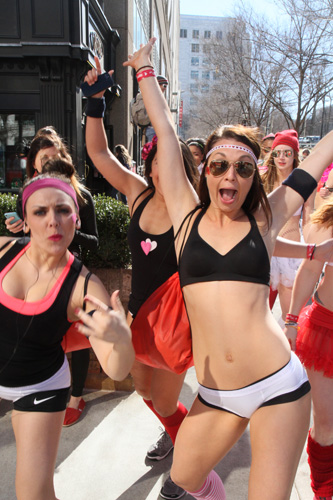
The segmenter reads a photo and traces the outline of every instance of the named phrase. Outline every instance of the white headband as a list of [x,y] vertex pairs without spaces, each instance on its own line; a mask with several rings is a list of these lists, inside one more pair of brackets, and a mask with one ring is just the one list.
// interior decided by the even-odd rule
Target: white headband
[[214,147],[208,152],[206,156],[206,160],[208,159],[211,154],[215,151],[219,149],[226,148],[231,149],[235,149],[243,151],[247,153],[251,156],[257,166],[258,161],[256,157],[253,152],[249,149],[245,147],[237,145],[226,144],[224,145],[219,145]]

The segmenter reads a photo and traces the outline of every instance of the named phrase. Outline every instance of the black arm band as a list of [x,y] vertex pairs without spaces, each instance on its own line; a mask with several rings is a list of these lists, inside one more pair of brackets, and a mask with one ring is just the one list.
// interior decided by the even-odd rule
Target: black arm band
[[104,97],[100,98],[95,98],[91,97],[87,99],[87,105],[85,111],[86,116],[92,117],[95,118],[103,118],[106,106],[105,105],[105,99]]
[[283,180],[282,184],[291,188],[295,191],[303,197],[305,202],[317,187],[317,182],[308,172],[304,170],[296,167],[284,182]]

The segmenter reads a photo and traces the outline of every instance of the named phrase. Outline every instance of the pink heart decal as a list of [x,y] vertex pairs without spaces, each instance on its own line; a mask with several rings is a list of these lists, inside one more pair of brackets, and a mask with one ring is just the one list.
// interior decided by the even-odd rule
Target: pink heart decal
[[149,241],[141,241],[141,247],[145,254],[148,255],[150,251],[151,247],[151,242]]

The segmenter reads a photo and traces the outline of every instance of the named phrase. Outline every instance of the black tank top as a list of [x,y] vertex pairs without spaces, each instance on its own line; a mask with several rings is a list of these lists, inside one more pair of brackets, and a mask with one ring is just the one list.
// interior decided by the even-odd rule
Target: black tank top
[[177,271],[177,261],[174,246],[174,236],[172,227],[165,233],[156,235],[147,233],[140,228],[140,218],[144,209],[154,194],[154,190],[150,195],[146,197],[134,212],[128,230],[128,240],[132,258],[132,283],[128,309],[134,317],[145,300],[161,285],[172,275]]
[[[73,287],[81,271],[82,263],[75,257],[54,300],[44,312],[30,315],[26,313],[22,314],[13,310],[0,302],[1,329],[0,334],[0,385],[11,387],[24,386],[39,383],[49,378],[59,370],[64,361],[64,354],[61,344],[64,335],[72,323],[67,320],[67,308]],[[8,250],[0,260],[0,272],[10,263],[29,242],[28,238],[21,238]]]
[[258,229],[254,216],[247,213],[251,226],[249,233],[227,253],[223,255],[218,252],[199,236],[198,226],[207,209],[205,209],[200,212],[194,222],[180,258],[179,271],[181,287],[191,284],[200,282],[217,281],[235,281],[259,283],[269,286],[270,278],[270,262],[266,247]]

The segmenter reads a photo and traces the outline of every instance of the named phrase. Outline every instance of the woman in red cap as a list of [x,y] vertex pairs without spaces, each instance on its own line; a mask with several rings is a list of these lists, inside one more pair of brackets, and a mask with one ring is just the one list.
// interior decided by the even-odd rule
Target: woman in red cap
[[[295,130],[284,130],[276,134],[272,145],[272,149],[265,162],[267,169],[262,175],[265,190],[268,195],[270,193],[282,184],[299,164],[299,146],[298,135]],[[271,263],[271,284],[270,303],[271,309],[273,306],[278,293],[279,295],[283,321],[288,311],[291,298],[292,288],[296,273],[301,261],[300,259],[294,259],[282,257],[273,257]],[[287,222],[280,232],[280,236],[289,240],[296,241],[301,241],[302,236],[300,228],[300,219],[302,214],[302,227],[309,223],[309,219],[314,207],[314,203],[315,191],[303,205],[292,216]]]

